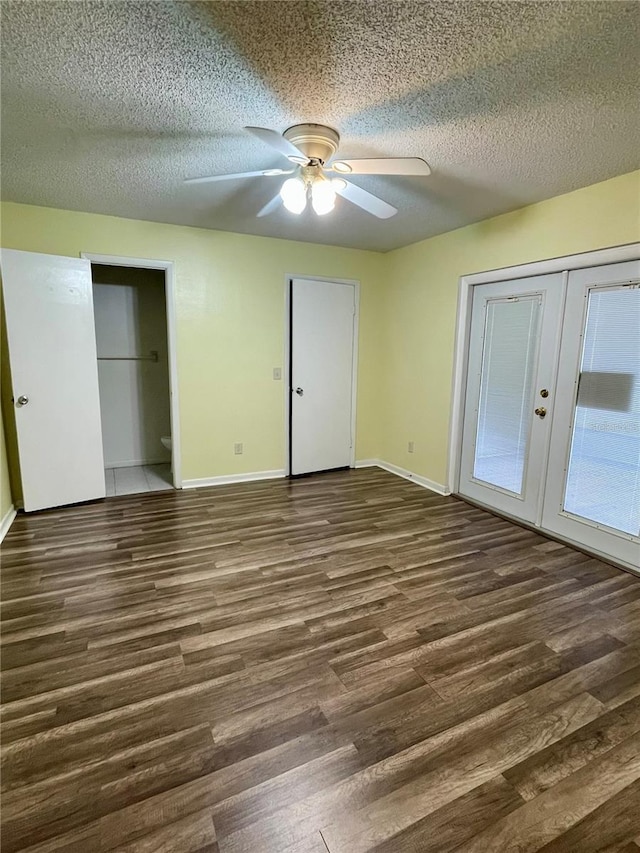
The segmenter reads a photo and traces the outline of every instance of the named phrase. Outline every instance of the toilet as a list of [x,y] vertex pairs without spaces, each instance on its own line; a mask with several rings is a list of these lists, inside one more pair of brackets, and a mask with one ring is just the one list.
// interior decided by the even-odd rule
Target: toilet
[[164,447],[169,451],[173,450],[172,449],[172,441],[171,436],[162,436],[161,438],[161,442]]

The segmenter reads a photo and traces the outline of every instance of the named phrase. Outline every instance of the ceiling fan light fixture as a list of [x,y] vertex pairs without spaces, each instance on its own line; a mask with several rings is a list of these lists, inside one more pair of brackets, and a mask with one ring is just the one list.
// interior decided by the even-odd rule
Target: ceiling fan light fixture
[[306,207],[307,197],[306,186],[303,180],[299,177],[294,177],[286,180],[283,184],[280,190],[280,196],[286,209],[290,212],[298,215],[302,213]]
[[350,174],[352,171],[352,167],[346,163],[341,161],[335,161],[331,164],[331,168],[335,171],[342,174]]
[[312,206],[316,215],[324,215],[330,212],[334,209],[336,198],[336,194],[335,189],[330,181],[324,180],[316,180],[311,187],[311,194]]

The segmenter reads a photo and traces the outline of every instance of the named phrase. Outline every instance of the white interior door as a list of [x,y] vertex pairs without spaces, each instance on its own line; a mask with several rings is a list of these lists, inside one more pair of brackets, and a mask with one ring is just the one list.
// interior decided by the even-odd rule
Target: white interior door
[[25,511],[29,511],[105,497],[105,487],[90,262],[86,260],[2,249],[1,261],[19,457]]
[[291,282],[290,303],[291,404],[290,433],[291,474],[295,475],[350,466],[352,454],[352,403],[354,360],[354,329],[356,309],[355,284],[295,279]]
[[623,263],[572,271],[569,275],[566,315],[558,379],[558,396],[552,428],[549,467],[542,524],[544,528],[636,568],[640,565],[640,261]]
[[555,370],[564,294],[563,274],[551,274],[474,287],[461,463],[460,494],[531,523],[537,523],[541,508],[541,489],[548,445],[548,436],[554,401]]

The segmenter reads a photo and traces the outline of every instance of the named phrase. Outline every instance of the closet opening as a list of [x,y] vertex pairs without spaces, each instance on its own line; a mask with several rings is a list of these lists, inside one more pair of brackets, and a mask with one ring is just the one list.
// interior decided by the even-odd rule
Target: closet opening
[[174,489],[174,473],[172,469],[172,434],[169,338],[167,316],[166,270],[92,262],[91,266],[105,478],[107,497],[170,489]]

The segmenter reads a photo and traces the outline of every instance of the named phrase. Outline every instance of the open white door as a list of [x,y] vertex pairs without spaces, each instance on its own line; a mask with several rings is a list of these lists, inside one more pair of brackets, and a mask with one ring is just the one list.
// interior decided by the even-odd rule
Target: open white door
[[105,497],[105,487],[90,264],[88,260],[2,249],[1,258],[5,308],[24,505],[26,512]]
[[295,475],[346,467],[351,464],[352,454],[353,375],[354,359],[354,330],[356,306],[355,284],[295,279],[291,283],[290,305],[291,357],[291,420],[290,424],[291,474]]

